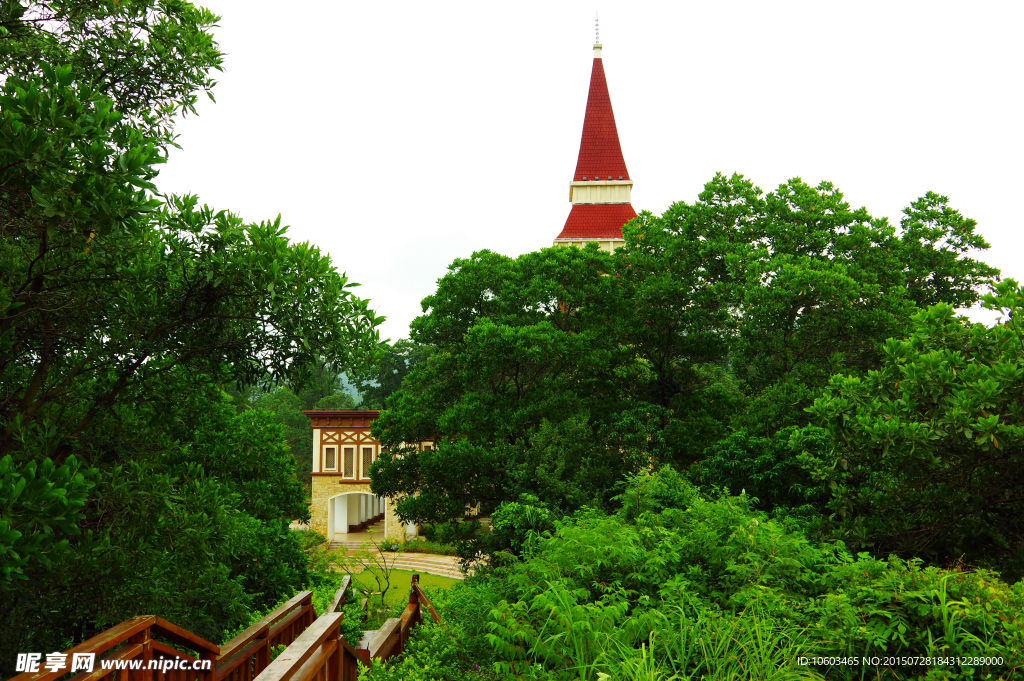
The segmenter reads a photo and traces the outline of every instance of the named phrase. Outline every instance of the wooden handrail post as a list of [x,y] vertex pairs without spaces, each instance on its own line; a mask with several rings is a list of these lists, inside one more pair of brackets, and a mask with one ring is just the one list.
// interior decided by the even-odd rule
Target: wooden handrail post
[[309,627],[317,618],[312,601],[312,592],[309,592],[304,604],[307,608],[304,629]]
[[425,617],[423,613],[424,606],[431,616],[435,623],[444,625],[439,615],[427,596],[420,586],[416,583],[415,588],[419,599],[421,616],[421,623]]
[[416,624],[422,624],[423,620],[422,611],[422,606],[420,598],[419,575],[417,574],[412,575],[409,604],[415,607],[415,614],[413,619]]
[[335,646],[335,653],[328,658],[326,667],[326,681],[341,681],[343,668],[343,659],[346,651],[341,647],[339,639],[341,639],[339,622],[343,619],[343,614],[338,620],[338,624],[330,628],[326,641],[333,642]]
[[342,611],[345,605],[347,592],[351,585],[351,575],[346,575],[342,580],[341,586],[339,588],[336,592],[331,604],[326,609],[325,613],[329,613],[333,612]]
[[152,681],[153,677],[152,671],[149,667],[150,662],[153,658],[151,636],[150,638],[151,624],[137,633],[127,638],[126,642],[130,644],[140,644],[142,663],[141,668],[137,670],[129,670],[128,678],[132,681]]
[[253,675],[257,676],[270,664],[270,649],[269,626],[257,636],[257,640],[261,642],[254,655],[255,659],[254,666]]
[[217,660],[218,654],[207,651],[199,655],[199,659],[205,660],[209,660],[209,669],[200,671],[197,678],[204,681],[215,681],[217,672]]

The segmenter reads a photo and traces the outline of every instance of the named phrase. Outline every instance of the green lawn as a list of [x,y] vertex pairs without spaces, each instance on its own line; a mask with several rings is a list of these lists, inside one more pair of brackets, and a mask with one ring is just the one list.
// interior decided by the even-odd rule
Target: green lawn
[[[414,572],[402,570],[392,570],[391,575],[391,585],[387,595],[387,602],[392,605],[408,601],[409,591],[411,584],[411,578]],[[461,580],[419,572],[420,578],[419,582],[422,587],[431,588],[451,588]],[[353,580],[357,581],[366,586],[376,589],[376,582],[369,571],[365,571],[359,574],[353,574]]]

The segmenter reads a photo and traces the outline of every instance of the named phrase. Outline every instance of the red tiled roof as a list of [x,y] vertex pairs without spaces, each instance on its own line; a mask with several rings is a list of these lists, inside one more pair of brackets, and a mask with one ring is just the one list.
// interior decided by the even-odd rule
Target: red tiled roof
[[617,204],[574,204],[563,229],[556,239],[563,239],[622,238],[621,227],[637,215],[630,204],[619,203]]
[[597,179],[607,180],[610,176],[617,181],[620,176],[627,181],[629,177],[621,150],[601,57],[595,58],[593,62],[592,74],[577,166],[573,181],[582,181],[585,176],[589,180]]

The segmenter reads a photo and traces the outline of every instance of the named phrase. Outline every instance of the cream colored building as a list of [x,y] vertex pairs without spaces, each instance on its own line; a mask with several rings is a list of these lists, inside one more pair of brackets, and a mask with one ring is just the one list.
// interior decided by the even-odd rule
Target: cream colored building
[[[393,501],[373,494],[370,489],[369,468],[380,454],[382,445],[370,434],[371,423],[380,413],[374,410],[317,410],[303,412],[310,420],[313,432],[311,529],[327,537],[329,541],[346,541],[358,535],[365,537],[366,528],[383,521],[383,538],[404,541],[407,534],[415,534],[416,526],[403,524],[395,514]],[[419,443],[420,448],[429,450],[434,443]]]

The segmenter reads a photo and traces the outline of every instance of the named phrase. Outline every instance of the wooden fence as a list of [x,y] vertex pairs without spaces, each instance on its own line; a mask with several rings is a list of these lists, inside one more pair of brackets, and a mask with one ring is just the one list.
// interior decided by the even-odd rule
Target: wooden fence
[[268,667],[272,647],[282,645],[291,645],[305,629],[315,621],[316,617],[312,604],[312,591],[303,591],[222,646],[216,661],[215,677],[210,681],[251,681]]
[[[215,661],[220,652],[219,647],[159,617],[148,615],[129,619],[66,651],[67,666],[58,671],[27,672],[14,677],[11,681],[53,681],[69,673],[75,654],[95,654],[95,661],[92,672],[84,671],[72,677],[70,681],[97,681],[108,677],[126,681],[214,681]],[[187,666],[183,669],[164,669],[163,660]],[[189,654],[153,638],[158,637],[195,653]],[[195,669],[193,664],[202,659],[210,669]],[[157,669],[150,669],[152,661],[160,661]]]
[[[341,636],[340,629],[345,601],[352,579],[346,576],[326,612],[317,619],[313,608],[311,591],[301,592],[222,646],[217,646],[159,617],[150,615],[134,617],[66,651],[67,661],[76,653],[91,653],[97,657],[93,669],[77,674],[66,681],[165,681],[356,681],[358,664],[370,665],[373,660],[384,661],[402,652],[413,628],[423,622],[425,609],[438,624],[440,617],[419,584],[419,575],[413,575],[408,604],[399,618],[390,619],[370,637],[366,648],[357,650]],[[25,672],[10,681],[55,681],[69,673],[70,665],[58,671]],[[275,660],[270,660],[273,647],[288,646]]]
[[340,625],[344,614],[335,612],[322,615],[307,629],[258,676],[259,681],[356,681],[358,666],[361,662],[357,651],[340,635]]
[[427,609],[434,621],[440,623],[440,618],[419,584],[419,575],[413,575],[408,604],[399,618],[392,618],[386,621],[383,625],[369,641],[367,648],[369,658],[382,661],[402,653],[412,628],[423,622],[423,607]]
[[[223,646],[217,646],[157,616],[149,615],[134,617],[64,652],[68,665],[59,671],[26,672],[15,677],[10,681],[54,681],[69,673],[75,653],[95,654],[93,671],[75,674],[67,681],[99,681],[107,678],[118,681],[251,681],[269,665],[271,647],[291,644],[316,618],[312,603],[312,591],[305,591],[298,594]],[[206,661],[205,665],[195,665],[197,660]],[[180,648],[168,645],[166,640]],[[196,669],[206,665],[209,669]]]

